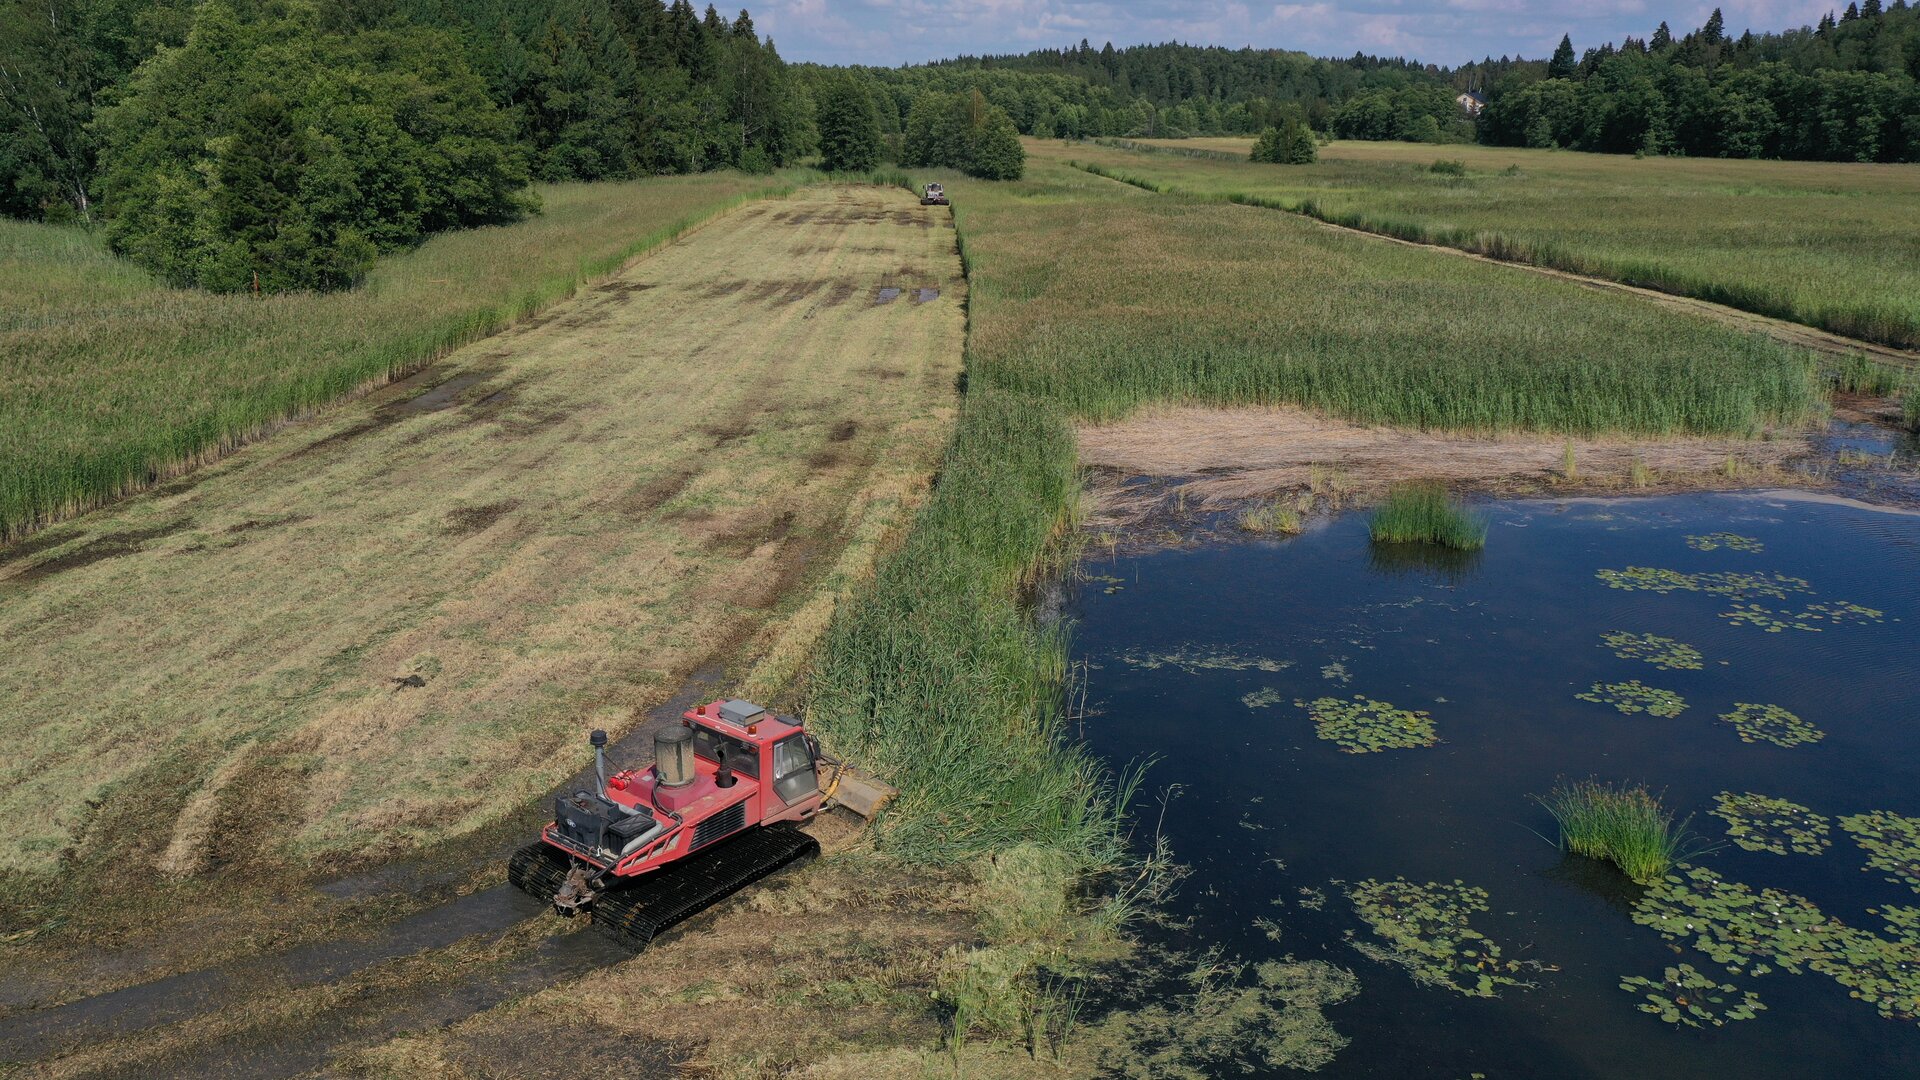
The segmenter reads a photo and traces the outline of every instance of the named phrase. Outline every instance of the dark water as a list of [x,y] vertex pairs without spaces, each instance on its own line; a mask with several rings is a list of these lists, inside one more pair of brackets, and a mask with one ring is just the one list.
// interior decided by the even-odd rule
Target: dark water
[[1872,501],[1920,507],[1920,433],[1898,431],[1883,425],[1834,420],[1823,433],[1813,438],[1815,453],[1811,459],[1815,468],[1834,480],[1848,493],[1861,495]]
[[[1382,560],[1370,550],[1363,515],[1348,515],[1300,537],[1093,561],[1072,605],[1078,657],[1090,664],[1088,741],[1116,764],[1157,753],[1150,786],[1181,785],[1166,822],[1178,855],[1195,868],[1176,905],[1195,920],[1177,944],[1219,944],[1251,961],[1291,954],[1352,967],[1362,994],[1328,1015],[1354,1041],[1322,1075],[1418,1077],[1887,1077],[1920,1075],[1920,1026],[1883,1018],[1830,978],[1813,972],[1736,978],[1690,947],[1682,954],[1629,916],[1639,891],[1608,867],[1559,854],[1551,821],[1530,799],[1564,777],[1646,781],[1708,838],[1723,839],[1724,822],[1706,814],[1722,789],[1788,798],[1830,818],[1878,810],[1920,816],[1920,517],[1768,497],[1717,495],[1598,501],[1492,503],[1489,546],[1476,561],[1439,570]],[[1487,1001],[1415,984],[1403,969],[1366,960],[1342,936],[1368,933],[1334,881],[1397,877],[1484,887],[1493,909],[1471,920],[1510,956],[1559,967]],[[1697,571],[1778,572],[1807,579],[1816,594],[1795,601],[1851,601],[1884,611],[1883,622],[1771,633],[1727,621],[1725,596],[1608,589],[1594,571],[1633,565]],[[1869,906],[1920,903],[1912,889],[1884,881],[1836,821],[1824,856],[1753,854],[1729,845],[1695,860],[1733,881],[1799,892],[1848,925],[1882,929]],[[1757,993],[1768,1008],[1755,1019],[1694,1031],[1641,1012],[1618,981],[1683,962]],[[1352,755],[1321,739],[1294,699],[1359,694],[1432,713],[1442,741],[1434,747]],[[1815,745],[1746,744],[1718,716],[1739,701],[1782,705],[1828,733]],[[1689,706],[1678,718],[1627,715],[1573,697],[1592,683],[1634,680],[1680,693]],[[1665,635],[1700,649],[1704,670],[1665,671],[1600,646],[1602,633],[1618,630]],[[1211,653],[1292,663],[1280,671],[1141,666],[1142,658],[1185,651],[1187,657]],[[1723,530],[1758,538],[1765,552],[1692,550],[1684,538]],[[1285,926],[1278,944],[1251,923],[1264,915]],[[1299,906],[1303,886],[1327,894],[1321,911]],[[1261,709],[1241,701],[1266,687],[1281,700]]]

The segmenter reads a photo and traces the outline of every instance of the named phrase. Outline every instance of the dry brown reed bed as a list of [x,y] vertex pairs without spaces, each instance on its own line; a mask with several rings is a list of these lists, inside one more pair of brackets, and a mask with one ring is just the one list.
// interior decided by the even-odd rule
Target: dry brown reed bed
[[[1294,407],[1207,408],[1184,406],[1143,411],[1118,423],[1078,427],[1080,463],[1098,474],[1089,486],[1088,524],[1095,528],[1125,527],[1146,519],[1169,499],[1208,510],[1241,501],[1310,491],[1332,504],[1371,501],[1392,485],[1415,480],[1437,480],[1455,488],[1515,493],[1546,490],[1562,493],[1629,490],[1694,490],[1748,486],[1780,478],[1792,458],[1809,453],[1809,442],[1799,433],[1782,433],[1769,438],[1699,437],[1632,439],[1621,437],[1575,438],[1512,433],[1489,435],[1422,432],[1339,420]],[[1169,483],[1137,487],[1116,482],[1120,476],[1159,478]]]

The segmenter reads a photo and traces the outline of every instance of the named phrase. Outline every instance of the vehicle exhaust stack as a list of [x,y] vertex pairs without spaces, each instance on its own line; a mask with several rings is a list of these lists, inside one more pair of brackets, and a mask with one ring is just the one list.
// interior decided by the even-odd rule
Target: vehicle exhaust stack
[[657,783],[662,787],[677,788],[691,783],[695,777],[693,743],[693,731],[688,726],[670,726],[660,730],[655,737],[655,770]]
[[605,748],[608,742],[607,733],[601,729],[593,729],[590,734],[590,745],[594,748],[596,776],[599,784],[597,791],[604,793],[607,789],[607,775],[605,759]]

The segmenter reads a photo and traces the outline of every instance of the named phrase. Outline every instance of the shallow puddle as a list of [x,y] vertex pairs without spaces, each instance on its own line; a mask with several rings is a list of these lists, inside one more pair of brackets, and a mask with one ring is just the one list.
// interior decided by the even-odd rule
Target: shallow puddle
[[[1363,990],[1328,1016],[1353,1042],[1321,1075],[1419,1077],[1920,1076],[1920,997],[1920,931],[1908,869],[1920,867],[1920,648],[1920,517],[1749,495],[1695,495],[1639,499],[1493,502],[1488,548],[1473,562],[1427,566],[1414,550],[1381,555],[1367,540],[1365,514],[1349,514],[1297,537],[1090,560],[1070,605],[1077,658],[1087,663],[1091,744],[1116,765],[1157,754],[1148,788],[1180,787],[1164,820],[1179,857],[1195,869],[1174,905],[1194,923],[1173,935],[1182,946],[1221,945],[1251,962],[1289,954],[1351,967]],[[1688,861],[1716,876],[1650,896],[1609,866],[1558,852],[1553,822],[1533,800],[1564,778],[1645,782],[1713,849]],[[1260,664],[1142,663],[1141,658],[1260,657]],[[1750,894],[1766,926],[1741,923]],[[1751,617],[1754,605],[1786,613],[1770,623]]]

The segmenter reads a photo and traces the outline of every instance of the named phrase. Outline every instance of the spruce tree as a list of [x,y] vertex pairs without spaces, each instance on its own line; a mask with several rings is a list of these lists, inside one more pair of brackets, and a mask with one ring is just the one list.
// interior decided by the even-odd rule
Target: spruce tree
[[226,245],[212,258],[206,276],[215,290],[236,291],[251,287],[254,273],[261,274],[261,287],[267,292],[309,285],[297,268],[298,253],[290,249],[304,217],[298,202],[301,174],[307,162],[303,134],[293,121],[285,102],[273,94],[259,94],[246,101],[235,114],[233,131],[218,162],[218,185],[213,204]]
[[1853,21],[1859,18],[1859,10],[1857,4],[1851,1],[1841,16],[1841,22],[1848,22]]
[[1715,8],[1702,30],[1702,38],[1709,45],[1720,43],[1724,37],[1724,19],[1720,8]]
[[1882,6],[1879,0],[1863,0],[1860,8],[1861,16],[1865,18],[1878,17],[1882,12]]
[[969,174],[989,180],[1017,180],[1024,173],[1024,152],[1016,126],[1004,109],[988,105],[980,123],[973,130],[969,141],[970,159],[964,167]]
[[1563,39],[1555,51],[1547,69],[1547,76],[1551,79],[1572,79],[1577,71],[1576,55],[1569,35],[1563,35]]
[[1663,20],[1657,28],[1652,37],[1650,44],[1651,49],[1655,52],[1659,52],[1672,45],[1673,41],[1672,35],[1667,23]]
[[816,108],[816,121],[823,168],[829,171],[865,172],[872,169],[879,163],[880,145],[879,121],[870,97],[854,79],[843,76],[832,80],[821,91]]

